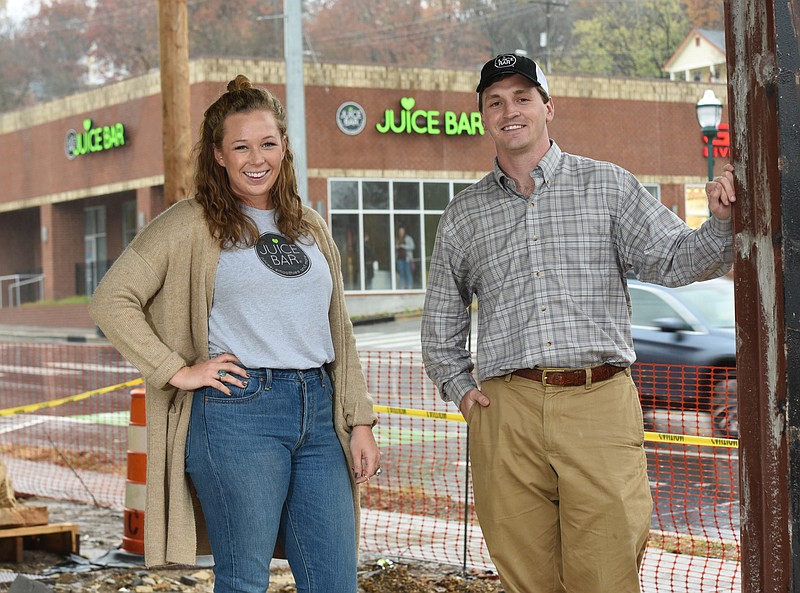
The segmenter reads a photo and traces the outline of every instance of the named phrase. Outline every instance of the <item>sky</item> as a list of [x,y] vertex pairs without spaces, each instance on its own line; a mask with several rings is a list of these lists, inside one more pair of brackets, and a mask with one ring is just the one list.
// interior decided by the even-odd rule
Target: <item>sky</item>
[[15,20],[20,20],[27,16],[35,13],[39,4],[37,0],[6,0],[5,2],[8,13]]

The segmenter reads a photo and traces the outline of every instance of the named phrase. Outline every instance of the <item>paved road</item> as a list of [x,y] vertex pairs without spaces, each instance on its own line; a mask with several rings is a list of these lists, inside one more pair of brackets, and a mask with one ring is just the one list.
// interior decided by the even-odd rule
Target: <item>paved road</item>
[[[730,540],[738,535],[738,458],[735,450],[669,446],[648,446],[648,460],[655,505],[653,529],[690,534],[700,537]],[[48,343],[0,342],[0,409],[61,398],[138,377],[137,372],[107,345]],[[118,392],[34,413],[0,418],[0,446],[9,446],[35,454],[37,449],[57,449],[58,454],[79,456],[79,461],[87,466],[124,465],[130,389]],[[442,402],[422,369],[419,341],[419,316],[379,324],[357,325],[355,330],[358,346],[362,350],[369,386],[378,404],[395,407],[454,412],[453,406]],[[459,490],[451,491],[444,483],[463,484],[465,461],[463,425],[406,417],[383,418],[376,432],[388,457],[397,465],[398,476],[410,483],[424,482],[424,486],[458,501],[463,497]],[[32,462],[51,461],[34,456]]]

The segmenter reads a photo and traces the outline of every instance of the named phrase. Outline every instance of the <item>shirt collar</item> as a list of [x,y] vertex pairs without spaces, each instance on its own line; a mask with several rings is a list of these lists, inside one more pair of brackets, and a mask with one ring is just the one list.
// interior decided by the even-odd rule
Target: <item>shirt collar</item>
[[[544,179],[545,185],[550,185],[555,175],[562,156],[562,151],[555,141],[551,139],[549,149],[537,164],[534,170],[539,169]],[[508,189],[513,186],[513,180],[505,174],[499,165],[496,156],[494,162],[494,176],[497,183],[502,187]]]
[[554,140],[550,140],[551,145],[550,148],[545,154],[539,162],[537,166],[541,169],[545,184],[549,186],[555,176],[562,157],[562,152],[560,148]]

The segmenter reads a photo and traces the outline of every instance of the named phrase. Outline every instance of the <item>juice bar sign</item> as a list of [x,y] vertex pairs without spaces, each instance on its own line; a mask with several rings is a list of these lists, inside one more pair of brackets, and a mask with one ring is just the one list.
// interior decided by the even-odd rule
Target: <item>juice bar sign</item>
[[443,133],[447,135],[484,135],[484,130],[479,112],[463,112],[459,113],[450,111],[441,112],[436,110],[427,110],[416,108],[416,100],[411,97],[402,97],[400,101],[400,108],[396,115],[394,109],[386,109],[383,121],[375,125],[379,133],[412,134],[429,134],[434,135]]
[[72,160],[79,156],[91,153],[96,153],[125,145],[125,129],[123,123],[118,123],[110,125],[94,127],[90,118],[83,121],[83,129],[80,133],[72,129],[67,132],[65,140],[65,153],[68,159]]

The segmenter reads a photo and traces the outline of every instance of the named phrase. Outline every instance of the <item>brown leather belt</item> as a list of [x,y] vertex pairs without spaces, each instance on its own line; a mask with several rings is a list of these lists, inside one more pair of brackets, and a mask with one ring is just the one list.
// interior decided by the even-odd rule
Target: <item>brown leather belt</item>
[[[581,386],[587,383],[587,373],[586,369],[536,369],[518,369],[511,374],[518,376],[547,385],[566,386]],[[608,379],[620,372],[624,371],[626,367],[615,366],[608,364],[604,364],[590,369],[591,382],[600,382]]]

